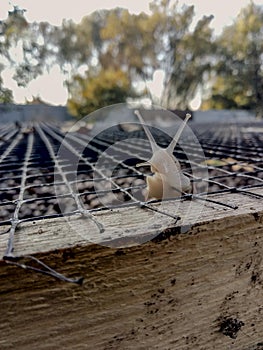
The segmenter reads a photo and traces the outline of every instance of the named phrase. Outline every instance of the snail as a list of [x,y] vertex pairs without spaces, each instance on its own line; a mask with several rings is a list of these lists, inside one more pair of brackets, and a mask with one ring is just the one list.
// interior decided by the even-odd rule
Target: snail
[[152,156],[147,162],[138,164],[135,166],[150,166],[153,175],[146,176],[146,180],[147,184],[145,200],[148,200],[153,198],[158,199],[163,199],[175,197],[183,193],[190,192],[192,188],[189,178],[182,173],[181,167],[179,161],[174,157],[173,152],[176,145],[188,120],[190,119],[191,115],[187,113],[183,122],[179,128],[173,139],[167,148],[163,148],[158,145],[150,131],[146,125],[139,111],[135,110],[134,112],[137,116],[143,128],[150,143],[152,151]]

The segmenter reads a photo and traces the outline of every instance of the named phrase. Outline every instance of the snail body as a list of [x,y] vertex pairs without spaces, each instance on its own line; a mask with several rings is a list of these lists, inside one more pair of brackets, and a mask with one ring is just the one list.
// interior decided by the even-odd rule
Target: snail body
[[153,155],[147,162],[138,164],[136,166],[150,166],[153,175],[146,176],[146,180],[147,186],[145,199],[148,200],[153,198],[158,199],[162,199],[175,197],[191,190],[191,186],[190,179],[182,173],[181,167],[179,161],[174,157],[173,153],[174,149],[187,122],[191,115],[187,114],[185,119],[171,142],[166,149],[157,145],[150,131],[146,125],[139,111],[135,111],[151,145]]

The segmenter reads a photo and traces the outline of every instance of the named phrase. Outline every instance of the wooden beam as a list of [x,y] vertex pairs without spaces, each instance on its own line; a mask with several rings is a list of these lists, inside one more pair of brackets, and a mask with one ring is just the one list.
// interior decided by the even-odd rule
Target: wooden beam
[[[73,227],[63,219],[22,224],[15,237],[15,255],[31,254],[58,271],[70,277],[84,276],[84,282],[82,286],[60,282],[49,277],[23,270],[0,261],[1,295],[0,349],[51,349],[55,348],[70,349],[209,349],[258,350],[263,348],[263,289],[263,205],[261,200],[239,194],[213,197],[217,201],[240,206],[235,210],[207,202],[201,216],[196,220],[194,213],[200,203],[193,204],[192,215],[187,214],[187,202],[181,203],[176,213],[183,219],[175,224],[166,217],[146,209],[132,208],[96,214],[97,219],[107,227],[101,238],[106,244],[112,237],[116,238],[114,245],[130,245],[123,248],[107,247],[86,241],[88,229],[100,238],[95,225],[89,220],[73,219],[78,223]],[[145,241],[163,227],[163,233],[151,241],[135,245],[143,235]],[[3,256],[8,235],[3,233],[0,237],[0,251]],[[168,202],[162,209],[174,214],[174,203]],[[256,190],[259,195],[263,190]]]
[[[87,245],[93,243],[98,243],[118,247],[135,245],[146,241],[167,230],[177,228],[177,232],[182,231],[187,231],[196,226],[204,223],[211,225],[219,219],[230,220],[230,221],[237,220],[242,215],[250,213],[255,215],[259,212],[263,211],[263,203],[262,199],[256,199],[253,197],[238,193],[209,196],[209,199],[238,208],[234,209],[217,204],[196,200],[189,202],[169,201],[162,204],[152,205],[155,208],[163,212],[161,213],[147,209],[143,209],[136,207],[125,208],[100,212],[95,215],[96,219],[103,224],[105,231],[101,233],[93,221],[89,219],[84,219],[79,216],[49,220],[31,221],[27,223],[21,224],[15,235],[14,248],[14,254],[17,256],[47,252],[72,247],[76,245]],[[4,255],[8,237],[8,234],[3,234],[9,227],[0,227],[0,256]],[[176,222],[176,220],[163,214],[178,215],[181,219]],[[250,191],[263,196],[263,189],[255,189]]]

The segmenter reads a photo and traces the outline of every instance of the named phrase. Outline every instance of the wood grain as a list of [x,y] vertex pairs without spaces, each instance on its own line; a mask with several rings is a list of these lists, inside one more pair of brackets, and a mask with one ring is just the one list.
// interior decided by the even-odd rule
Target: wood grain
[[[213,198],[233,204],[238,203],[239,208],[234,210],[207,203],[201,216],[196,221],[195,215],[184,215],[187,211],[187,202],[180,206],[177,213],[183,219],[174,225],[172,220],[165,226],[166,216],[157,217],[160,227],[151,226],[155,213],[146,209],[132,208],[97,214],[97,218],[107,226],[102,242],[107,242],[107,237],[118,237],[114,245],[126,244],[131,246],[122,248],[109,247],[87,242],[85,232],[92,229],[96,234],[96,226],[89,221],[84,223],[77,219],[79,232],[62,219],[22,224],[15,237],[15,251],[17,255],[32,254],[60,272],[71,277],[84,276],[84,282],[82,286],[60,282],[49,277],[19,269],[0,261],[1,295],[0,349],[112,349],[181,349],[211,349],[256,350],[263,349],[262,331],[263,327],[263,263],[262,259],[263,245],[263,205],[261,200],[238,194]],[[162,234],[151,241],[137,245],[139,236],[147,238],[163,228]],[[5,250],[7,235],[3,233],[0,237],[0,254]],[[173,213],[173,203],[166,203],[165,211]]]

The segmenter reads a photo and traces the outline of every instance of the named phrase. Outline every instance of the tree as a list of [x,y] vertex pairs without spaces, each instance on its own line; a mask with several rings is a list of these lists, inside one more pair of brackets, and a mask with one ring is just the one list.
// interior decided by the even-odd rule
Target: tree
[[14,6],[13,10],[8,12],[8,16],[6,20],[4,21],[0,21],[0,39],[1,37],[0,53],[6,57],[11,58],[8,53],[8,49],[15,43],[16,43],[20,40],[21,36],[22,33],[28,28],[28,24],[24,16],[24,14],[25,10],[18,8],[20,7]]
[[1,105],[3,103],[12,103],[13,101],[13,94],[11,90],[6,88],[3,86],[3,82],[1,76],[0,77],[0,101]]
[[[165,88],[162,101],[163,106],[171,108],[186,108],[197,90],[205,79],[205,74],[210,68],[209,54],[212,31],[209,27],[211,17],[206,17],[199,21],[194,29],[190,30],[194,14],[194,6],[179,8],[178,4],[171,5],[169,0],[156,0],[151,5],[152,13],[148,15],[143,13],[137,15],[131,14],[127,10],[118,8],[108,11],[98,11],[83,18],[79,24],[69,21],[64,21],[61,27],[56,27],[44,22],[28,24],[24,17],[24,11],[17,8],[10,12],[7,20],[3,23],[5,47],[9,63],[16,71],[14,77],[18,85],[25,86],[33,79],[47,70],[54,64],[59,64],[69,87],[70,98],[69,105],[73,110],[79,103],[83,103],[83,112],[79,107],[74,111],[82,114],[95,108],[103,106],[106,101],[123,101],[138,82],[145,82],[153,76],[155,70],[160,69],[165,72]],[[111,91],[106,98],[101,86],[99,94],[104,96],[99,102],[95,101],[92,108],[90,104],[90,95],[85,102],[85,97],[90,85],[95,90],[95,81],[100,78],[109,88],[105,75],[114,75],[122,73],[129,82],[129,87],[115,87],[112,80]],[[21,57],[20,61],[14,60],[8,50],[13,46],[20,47]],[[80,74],[84,69],[88,72],[85,76]],[[74,91],[78,91],[79,97]]]
[[[0,69],[0,74],[5,67],[6,62],[11,62],[12,58],[9,51],[13,44],[17,42],[21,32],[27,27],[27,23],[24,17],[24,11],[19,9],[18,7],[14,7],[13,11],[9,11],[8,18],[4,21],[0,21],[0,56],[1,60]],[[3,81],[1,74],[0,77],[0,103],[9,103],[13,102],[13,94],[11,90],[4,87]]]
[[[25,10],[19,8],[15,6],[13,10],[9,12],[6,20],[0,22],[0,53],[5,63],[5,68],[10,68],[15,69],[14,78],[19,86],[27,86],[28,83],[42,73],[51,64],[51,46],[52,48],[50,37],[52,27],[47,23],[35,23],[29,24],[24,17]],[[13,54],[15,50],[15,55]]]
[[212,29],[209,27],[213,16],[205,17],[199,21],[192,30],[192,24],[194,16],[194,6],[184,6],[180,9],[177,1],[173,4],[168,0],[160,0],[152,2],[153,17],[158,18],[155,33],[156,42],[155,50],[159,63],[159,68],[165,72],[164,89],[161,101],[162,105],[168,108],[177,109],[187,109],[191,100],[195,95],[197,90],[202,88],[202,85],[207,78],[211,67],[213,47]]
[[263,114],[263,24],[263,6],[258,6],[251,2],[247,7],[243,8],[233,24],[225,28],[217,41],[218,48],[217,53],[217,60],[215,67],[214,81],[211,92],[211,97],[205,102],[204,106],[208,108],[235,108],[252,109],[256,110],[258,114]]
[[154,45],[154,32],[156,25],[152,20],[151,17],[143,13],[137,15],[133,15],[128,12],[128,10],[118,8],[109,12],[106,21],[106,25],[101,30],[101,40],[103,40],[103,46],[101,51],[99,54],[99,61],[102,67],[105,68],[113,67],[117,68],[121,67],[122,70],[126,72],[133,81],[140,80],[144,80],[151,77],[157,65],[156,57],[153,49]]
[[62,71],[67,73],[71,76],[78,73],[79,66],[85,65],[87,68],[94,65],[95,58],[97,58],[102,45],[100,34],[100,30],[105,24],[105,18],[107,15],[108,11],[99,11],[83,18],[81,22],[77,24],[72,21],[68,21],[64,20],[61,27],[57,27],[53,28],[50,37],[51,42],[56,51],[53,56],[56,58],[56,62],[60,65]]
[[83,116],[97,109],[114,103],[125,102],[127,97],[139,97],[134,91],[135,82],[144,81],[154,72],[156,60],[153,49],[152,30],[148,25],[148,15],[142,14],[136,15],[132,15],[126,10],[117,8],[113,10],[100,12],[84,18],[76,30],[77,36],[76,42],[81,41],[84,33],[88,31],[90,40],[89,45],[91,52],[90,56],[86,55],[87,70],[86,75],[76,74],[68,84],[69,92],[71,96],[68,102],[68,106],[71,113],[75,115]]
[[160,69],[165,72],[165,88],[161,103],[164,107],[173,108],[187,108],[191,100],[206,78],[211,66],[212,38],[212,31],[209,25],[213,17],[205,17],[197,23],[194,29],[190,30],[194,15],[194,6],[185,6],[181,10],[178,4],[171,5],[169,0],[158,0],[151,4],[152,15],[142,13],[138,15],[132,15],[126,10],[118,8],[104,14],[104,24],[99,33],[101,46],[97,53],[98,64],[102,69],[119,68],[127,74],[133,83],[150,80],[155,70]]
[[131,96],[133,94],[131,84],[129,78],[124,72],[119,69],[114,69],[110,68],[106,70],[102,70],[98,73],[87,72],[85,78],[79,75],[75,77],[69,85],[69,89],[71,96],[68,101],[68,107],[70,112],[74,115],[78,117],[84,116],[100,108],[117,103],[125,102],[127,97]]

